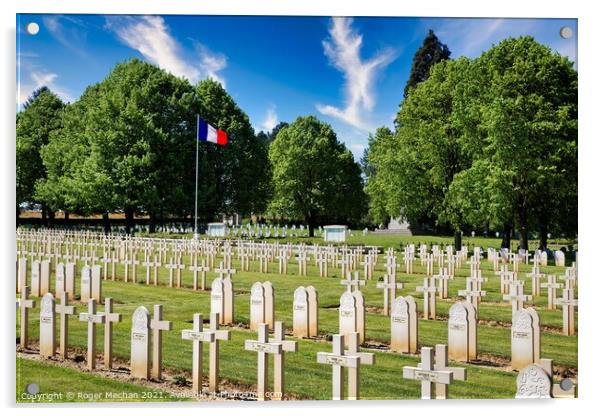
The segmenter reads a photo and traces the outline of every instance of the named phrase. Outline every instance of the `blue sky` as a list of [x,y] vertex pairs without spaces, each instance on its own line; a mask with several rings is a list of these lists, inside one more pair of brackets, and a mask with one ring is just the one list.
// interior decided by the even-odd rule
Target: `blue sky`
[[[515,19],[379,17],[336,18],[324,17],[248,16],[145,16],[49,15],[17,14],[17,108],[35,88],[46,85],[67,101],[75,101],[88,85],[101,81],[116,63],[135,57],[151,62],[170,72],[194,82],[209,77],[220,81],[248,115],[256,131],[269,130],[280,121],[293,121],[297,116],[311,114],[330,123],[358,160],[367,144],[368,134],[381,125],[392,126],[410,70],[413,55],[430,28],[450,48],[453,58],[461,56],[475,57],[499,41],[511,36],[532,35],[540,42],[577,62],[577,19]],[[40,30],[35,37],[26,33],[25,26],[31,22],[38,23]],[[573,35],[569,40],[558,34],[563,26],[571,27]]]

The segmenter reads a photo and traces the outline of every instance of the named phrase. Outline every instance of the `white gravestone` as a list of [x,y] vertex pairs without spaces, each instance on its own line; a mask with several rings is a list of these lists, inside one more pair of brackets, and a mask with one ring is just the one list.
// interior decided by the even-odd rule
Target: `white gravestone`
[[255,331],[257,330],[259,324],[265,323],[265,312],[266,308],[264,285],[260,282],[255,282],[251,288],[250,303],[250,330]]
[[87,302],[91,297],[91,271],[90,267],[86,265],[82,268],[81,272],[80,289],[80,302]]
[[100,265],[94,265],[91,269],[91,282],[90,286],[91,292],[91,298],[95,299],[98,303],[102,303],[102,278],[101,276],[102,270]]
[[302,286],[294,290],[293,311],[293,336],[300,338],[305,338],[309,337],[309,303],[307,290]]
[[40,356],[45,358],[54,356],[56,349],[56,330],[55,307],[55,301],[53,295],[50,293],[46,293],[42,298],[40,304]]
[[417,353],[417,347],[418,331],[416,302],[412,296],[405,297],[401,296],[395,299],[392,305],[391,318],[391,341],[390,350],[403,353]]
[[559,250],[554,252],[555,264],[556,266],[561,267],[565,267],[565,253]]
[[351,293],[355,297],[356,317],[356,330],[353,332],[357,332],[359,335],[359,340],[360,344],[363,344],[365,339],[365,309],[364,298],[361,291],[358,290]]
[[521,369],[516,381],[517,389],[516,398],[552,398],[552,383],[549,376],[543,368],[536,364],[531,364]]
[[319,328],[319,319],[318,315],[319,311],[318,304],[318,294],[316,289],[312,286],[308,286],[306,289],[308,295],[309,309],[309,337],[317,337]]
[[339,334],[343,336],[344,339],[348,333],[356,332],[357,326],[357,320],[356,299],[351,292],[344,292],[340,299],[339,316]]
[[149,379],[151,367],[150,364],[151,349],[150,340],[150,316],[149,312],[144,306],[140,306],[135,311],[132,317],[131,342],[131,376],[143,379]]
[[221,324],[224,324],[224,288],[223,281],[220,277],[213,280],[211,287],[211,294],[210,309],[212,314],[215,313],[219,315]]
[[521,309],[513,314],[513,319],[511,333],[511,343],[512,369],[519,370],[531,364],[538,362],[540,357],[539,318],[536,311],[532,308]]
[[43,296],[48,293],[49,293],[50,289],[50,260],[42,260],[40,263],[40,295]]
[[224,324],[232,324],[234,317],[234,294],[233,285],[232,281],[230,277],[223,278],[224,298]]
[[73,300],[75,297],[75,285],[76,267],[76,263],[65,263],[65,291],[67,292],[69,300]]
[[55,294],[57,298],[60,298],[63,293],[66,293],[65,288],[65,267],[63,263],[62,262],[57,264],[56,268],[55,277]]
[[467,362],[476,358],[476,312],[473,305],[468,302],[465,301],[461,302],[457,302],[451,307],[449,312],[448,329],[449,358],[453,360]]
[[40,296],[40,261],[34,259],[31,263],[31,296],[38,297]]
[[274,330],[274,323],[275,319],[274,312],[274,302],[275,304],[274,295],[274,290],[271,282],[268,281],[263,283],[264,292],[265,308],[264,316],[265,322],[270,330]]

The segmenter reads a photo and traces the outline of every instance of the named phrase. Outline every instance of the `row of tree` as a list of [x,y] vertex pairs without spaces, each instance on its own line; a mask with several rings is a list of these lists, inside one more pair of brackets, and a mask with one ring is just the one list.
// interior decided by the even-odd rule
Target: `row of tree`
[[79,99],[71,104],[64,104],[48,87],[36,91],[17,115],[17,216],[23,206],[41,204],[44,215],[52,217],[57,210],[87,215],[102,214],[108,227],[109,212],[124,211],[128,231],[133,226],[135,213],[148,214],[151,231],[160,222],[169,218],[193,218],[195,183],[196,115],[228,133],[230,140],[226,147],[201,142],[199,160],[199,219],[210,222],[223,214],[269,214],[304,220],[312,233],[316,225],[330,221],[354,222],[360,219],[364,204],[349,204],[344,197],[346,191],[362,195],[361,170],[349,151],[338,140],[331,127],[312,117],[303,117],[290,124],[280,124],[273,132],[255,134],[248,117],[219,83],[208,79],[194,85],[148,63],[135,59],[117,65],[103,81],[87,88]]
[[393,131],[383,126],[371,136],[360,167],[329,125],[311,116],[280,124],[271,132],[255,134],[247,116],[218,82],[205,80],[193,85],[137,58],[117,65],[103,81],[87,88],[78,101],[66,105],[46,87],[36,92],[17,115],[17,213],[23,205],[40,204],[49,217],[57,210],[87,214],[102,214],[107,221],[109,212],[124,211],[128,230],[136,213],[148,214],[151,231],[157,222],[172,218],[192,218],[194,206],[196,114],[228,133],[230,140],[226,147],[203,143],[200,148],[199,216],[202,221],[214,220],[223,214],[256,214],[306,222],[312,235],[315,227],[329,222],[386,224],[390,218],[407,218],[414,228],[456,233],[456,245],[460,246],[462,230],[503,230],[503,246],[507,246],[515,229],[520,233],[521,246],[526,248],[529,230],[537,231],[544,248],[548,233],[574,235],[577,231],[577,73],[570,61],[528,37],[504,40],[475,59],[450,59],[450,50],[430,31],[415,56]]
[[504,40],[475,59],[462,58],[451,60],[446,46],[441,44],[431,32],[416,55],[413,67],[419,73],[411,78],[395,122],[395,131],[382,127],[371,136],[362,163],[367,180],[366,191],[370,199],[370,214],[375,221],[385,222],[388,218],[402,216],[413,224],[455,231],[458,246],[462,229],[504,229],[503,245],[507,247],[513,230],[519,231],[521,247],[526,248],[529,229],[538,232],[541,247],[546,247],[548,233],[575,235],[577,231],[577,73],[570,61],[529,37]]

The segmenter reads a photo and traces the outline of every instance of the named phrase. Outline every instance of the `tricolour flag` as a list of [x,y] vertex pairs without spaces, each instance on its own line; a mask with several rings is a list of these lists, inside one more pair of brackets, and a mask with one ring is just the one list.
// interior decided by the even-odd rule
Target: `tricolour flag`
[[210,125],[205,121],[197,115],[197,140],[210,142],[215,143],[222,146],[227,144],[228,140],[227,133]]

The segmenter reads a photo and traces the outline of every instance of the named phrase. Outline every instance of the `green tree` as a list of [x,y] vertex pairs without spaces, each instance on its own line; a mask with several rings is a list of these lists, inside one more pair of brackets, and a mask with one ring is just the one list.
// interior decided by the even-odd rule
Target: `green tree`
[[193,100],[193,90],[186,81],[172,76],[152,65],[134,59],[125,63],[118,64],[104,81],[86,90],[79,101],[66,113],[63,121],[64,127],[43,151],[44,162],[52,173],[47,181],[40,184],[39,192],[46,200],[61,203],[87,213],[102,212],[107,220],[109,211],[121,209],[126,213],[126,230],[131,231],[135,212],[148,212],[152,223],[157,213],[164,209],[172,210],[173,206],[184,193],[182,187],[182,172],[185,168],[180,162],[183,141],[194,126],[193,118],[184,112],[187,107],[183,104]]
[[432,68],[430,77],[415,87],[404,101],[396,118],[396,131],[394,135],[384,130],[377,131],[376,139],[369,142],[369,161],[375,168],[376,174],[369,178],[367,188],[370,199],[372,216],[383,222],[386,216],[395,217],[401,216],[413,223],[426,224],[434,224],[441,227],[451,227],[456,233],[456,247],[461,246],[461,227],[465,224],[461,215],[450,216],[445,209],[445,199],[446,193],[456,174],[468,167],[470,161],[460,145],[459,138],[461,134],[454,122],[454,107],[453,98],[456,88],[469,67],[469,62],[465,57],[454,61],[449,60],[440,62]]
[[350,151],[338,141],[335,133],[329,125],[312,116],[298,117],[294,122],[280,131],[270,146],[269,157],[272,167],[273,196],[269,209],[272,214],[303,219],[309,227],[309,233],[312,237],[316,227],[328,221],[340,221],[351,222],[360,220],[366,206],[362,186],[360,167],[354,160]]
[[[46,173],[40,153],[42,147],[47,144],[53,132],[60,128],[60,115],[65,105],[60,98],[46,87],[35,90],[23,106],[23,110],[17,113],[16,120],[16,192],[17,214],[18,218],[20,204],[30,204],[43,201],[35,196],[35,185],[37,181],[46,177]],[[53,209],[45,204],[43,208],[43,215],[54,213]]]
[[102,213],[108,226],[108,213],[117,210],[125,211],[127,231],[131,231],[135,213],[148,213],[152,232],[156,223],[170,216],[190,217],[194,214],[196,137],[196,120],[197,114],[214,126],[225,130],[229,136],[229,144],[223,147],[210,143],[199,143],[199,218],[210,221],[220,213],[247,213],[266,210],[269,187],[269,164],[266,143],[255,136],[247,117],[218,82],[203,79],[194,88],[184,79],[178,78],[150,64],[134,59],[116,66],[105,80],[87,89],[79,100],[63,113],[61,129],[44,149],[44,162],[49,173],[49,179],[39,182],[38,195],[55,206],[66,207],[85,213]]
[[219,82],[208,79],[198,83],[195,89],[200,104],[199,113],[210,124],[227,132],[230,141],[223,147],[214,145],[210,143],[204,144],[204,154],[199,183],[199,194],[207,195],[211,200],[204,200],[204,208],[203,216],[208,219],[215,217],[217,213],[248,215],[265,211],[270,191],[270,167],[268,157],[268,142],[255,135],[248,116],[241,110],[233,99],[223,88]]
[[[454,200],[448,200],[448,211],[480,212],[482,202],[488,202],[485,216],[492,226],[504,226],[504,247],[509,245],[510,233],[515,223],[520,235],[520,247],[527,248],[529,229],[538,230],[541,248],[547,247],[547,232],[575,234],[577,227],[577,75],[570,61],[537,42],[531,37],[507,38],[472,62],[470,71],[456,89],[454,119],[462,133],[460,139],[463,148],[472,160],[472,167],[457,180],[465,184],[455,185]],[[483,193],[479,198],[458,191],[471,189],[465,183],[472,180],[477,183]]]
[[429,31],[426,37],[425,37],[421,46],[416,52],[413,59],[410,75],[404,89],[404,98],[407,97],[411,89],[415,88],[418,84],[424,81],[428,78],[431,68],[438,62],[449,59],[451,53],[447,46],[441,42],[432,30]]

